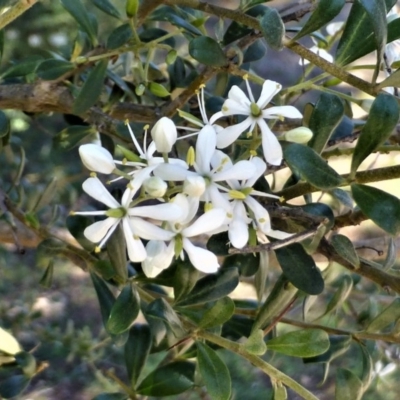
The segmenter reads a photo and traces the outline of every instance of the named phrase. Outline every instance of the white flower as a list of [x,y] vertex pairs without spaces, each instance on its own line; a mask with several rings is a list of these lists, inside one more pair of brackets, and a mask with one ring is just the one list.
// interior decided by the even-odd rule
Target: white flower
[[152,197],[156,198],[160,198],[164,196],[168,187],[167,183],[162,180],[161,178],[154,176],[149,178],[148,178],[143,182],[143,186],[146,192],[147,193]]
[[134,262],[138,262],[143,261],[146,257],[146,251],[140,238],[149,240],[163,238],[167,240],[169,237],[168,233],[159,227],[141,218],[144,217],[162,220],[173,220],[177,218],[181,215],[181,211],[178,206],[171,204],[162,204],[150,206],[140,206],[129,208],[132,199],[140,185],[135,188],[129,184],[122,197],[121,204],[111,195],[98,178],[92,177],[86,180],[83,184],[83,188],[86,193],[93,198],[109,207],[108,211],[76,212],[72,214],[81,215],[105,215],[107,218],[92,224],[85,229],[84,234],[87,239],[94,243],[99,243],[96,249],[98,252],[121,222],[126,242],[129,259]]
[[201,197],[205,191],[206,189],[206,183],[203,177],[199,176],[188,176],[185,180],[183,186],[183,190],[182,188],[183,193],[193,197]]
[[[333,63],[333,56],[328,52],[324,49],[317,46],[319,45],[314,45],[316,46],[312,46],[309,50],[316,54],[327,61],[331,63]],[[301,58],[299,61],[299,65],[308,65],[310,62],[308,60]]]
[[167,246],[164,241],[158,240],[150,240],[146,246],[147,257],[142,263],[142,268],[144,273],[148,278],[152,278],[156,276],[169,266],[174,254],[174,246]]
[[223,225],[226,214],[224,210],[216,208],[206,212],[193,222],[192,221],[197,212],[199,204],[198,199],[188,197],[183,194],[179,194],[172,200],[172,204],[177,205],[182,212],[181,217],[167,223],[166,228],[170,234],[170,244],[165,248],[158,244],[151,245],[163,252],[164,257],[159,257],[158,254],[152,254],[150,258],[146,259],[142,265],[146,273],[152,274],[162,270],[170,265],[174,255],[183,257],[183,250],[185,250],[193,266],[202,272],[209,273],[213,273],[217,271],[219,267],[218,259],[215,254],[203,248],[197,246],[192,243],[190,238],[213,231],[219,228]]
[[79,147],[79,153],[81,160],[85,167],[91,171],[106,174],[111,174],[116,168],[113,157],[109,151],[103,147],[95,144],[84,144]]
[[156,148],[158,152],[163,153],[169,153],[171,150],[177,139],[177,130],[175,125],[173,121],[167,117],[162,117],[154,126],[151,132],[152,137],[155,143]]
[[244,115],[248,117],[238,124],[227,127],[217,134],[217,148],[224,148],[230,145],[239,137],[241,133],[248,129],[251,133],[256,125],[260,128],[262,137],[262,143],[264,155],[267,162],[273,165],[280,165],[282,160],[282,148],[277,139],[268,126],[264,119],[282,119],[283,117],[294,118],[302,118],[301,114],[294,106],[281,106],[265,108],[275,95],[280,91],[282,87],[279,83],[268,80],[264,82],[261,94],[257,102],[255,102],[250,86],[247,80],[246,81],[250,99],[245,94],[238,86],[234,85],[230,90],[228,94],[228,99],[224,102],[221,112],[216,114],[213,118],[215,119],[223,116],[238,115]]

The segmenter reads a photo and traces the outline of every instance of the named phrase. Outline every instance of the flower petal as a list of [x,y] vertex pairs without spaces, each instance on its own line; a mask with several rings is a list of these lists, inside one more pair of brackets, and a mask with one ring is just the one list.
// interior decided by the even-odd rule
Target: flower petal
[[128,219],[130,228],[134,235],[147,240],[163,240],[167,241],[172,239],[176,235],[172,232],[166,230],[150,222],[137,217],[133,217]]
[[234,219],[229,226],[228,233],[229,239],[233,247],[240,249],[244,247],[247,243],[249,238],[248,224],[244,220],[240,219]]
[[130,222],[128,219],[123,219],[122,224],[125,238],[127,247],[128,256],[130,261],[135,262],[141,262],[146,258],[147,254],[144,246],[141,240],[135,237],[131,229]]
[[268,119],[272,119],[286,117],[284,118],[302,119],[303,117],[299,110],[292,106],[278,106],[276,107],[271,107],[266,109],[262,111],[262,117]]
[[97,177],[90,177],[83,182],[82,187],[85,192],[90,196],[96,200],[106,205],[110,208],[118,208],[121,206],[108,191],[102,183]]
[[129,209],[128,212],[129,216],[145,217],[163,221],[175,221],[181,218],[183,213],[182,209],[178,205],[171,203],[163,203],[161,204],[145,206],[137,206]]
[[253,175],[249,178],[247,180],[244,184],[245,187],[252,187],[255,183],[263,174],[266,170],[267,167],[266,164],[261,158],[257,157],[253,157],[250,161],[255,167],[256,169]]
[[269,164],[278,166],[281,164],[283,155],[282,148],[277,138],[272,132],[264,120],[260,119],[258,123],[262,133],[262,145],[265,159]]
[[247,117],[243,122],[230,126],[217,133],[217,148],[225,148],[233,143],[246,129],[252,125],[253,121],[251,117]]
[[172,261],[174,253],[174,249],[173,242],[167,247],[163,241],[151,240],[146,246],[147,257],[142,263],[142,268],[144,273],[148,278],[152,278],[156,276],[160,273],[165,269],[168,268]]
[[210,165],[213,154],[216,148],[216,133],[214,129],[209,125],[205,125],[201,130],[198,135],[196,146],[196,168],[197,172],[202,173],[209,173],[211,168]]
[[271,229],[271,225],[270,218],[268,211],[259,203],[252,197],[248,196],[245,201],[244,201],[254,214],[255,220],[257,226],[263,233],[267,234],[269,233]]
[[167,163],[163,163],[158,165],[154,171],[154,175],[158,176],[162,179],[166,181],[183,181],[189,176],[198,176],[198,174],[192,171],[188,171],[188,170],[179,165]]
[[183,247],[187,253],[188,256],[193,266],[200,271],[206,273],[214,273],[218,271],[219,267],[218,259],[215,254],[207,250],[193,245],[187,238],[183,238]]
[[192,225],[186,228],[182,231],[182,235],[187,237],[191,237],[206,233],[219,227],[223,224],[226,217],[226,211],[219,209],[212,209],[199,217]]
[[234,100],[228,99],[223,103],[222,108],[222,112],[224,116],[239,115],[250,115],[251,111],[250,108],[250,101],[249,104],[243,104],[236,101]]
[[243,91],[243,90],[238,87],[237,85],[233,85],[228,93],[228,99],[230,99],[239,103],[250,106],[250,101],[249,99]]
[[79,147],[79,154],[81,158],[82,162],[88,170],[106,174],[110,174],[116,167],[114,162],[113,157],[110,152],[103,147],[95,144],[84,144]]
[[261,110],[265,108],[266,106],[278,92],[282,89],[282,85],[274,81],[268,80],[266,80],[263,85],[261,93],[259,98],[257,102],[257,104]]
[[235,164],[230,168],[217,173],[213,174],[212,178],[214,182],[224,181],[231,180],[242,180],[249,179],[256,171],[256,167],[251,161],[241,160]]
[[84,236],[89,240],[94,243],[98,243],[106,236],[108,232],[111,228],[115,229],[121,219],[109,217],[104,220],[98,221],[94,223],[87,227],[84,231]]

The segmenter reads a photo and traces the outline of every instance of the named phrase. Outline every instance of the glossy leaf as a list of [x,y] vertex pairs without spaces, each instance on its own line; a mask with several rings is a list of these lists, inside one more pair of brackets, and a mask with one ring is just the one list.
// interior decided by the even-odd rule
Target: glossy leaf
[[101,10],[107,14],[118,19],[122,18],[119,12],[112,3],[108,0],[92,0],[94,5]]
[[60,0],[63,6],[72,16],[78,23],[84,32],[86,32],[91,40],[92,44],[95,45],[97,44],[96,31],[88,13],[83,4],[81,0]]
[[95,248],[95,244],[90,241],[84,236],[83,231],[87,226],[91,225],[92,221],[88,218],[84,216],[78,215],[74,216],[68,216],[66,220],[66,225],[68,229],[71,234],[85,250],[91,251]]
[[127,284],[122,290],[112,307],[106,326],[107,331],[112,334],[116,335],[121,333],[127,330],[136,318],[138,315],[140,307],[140,299],[138,294],[135,288],[131,284]]
[[324,281],[319,270],[316,266],[312,257],[308,255],[300,244],[295,243],[276,250],[275,251],[278,261],[287,279],[297,288],[308,294],[315,295],[320,294],[324,288]]
[[317,7],[312,14],[301,30],[292,40],[297,40],[302,37],[319,29],[332,20],[336,16],[337,16],[345,4],[345,0],[321,0],[317,3]]
[[359,268],[360,262],[358,255],[350,239],[343,235],[339,234],[333,236],[331,240],[332,245],[338,254],[351,264],[355,268]]
[[213,306],[204,313],[199,323],[198,322],[199,327],[204,329],[208,329],[222,324],[229,320],[233,314],[235,310],[235,305],[232,299],[228,297],[223,297],[216,302]]
[[156,369],[143,380],[137,389],[137,393],[142,395],[159,397],[168,396],[179,394],[193,387],[194,383],[194,378],[195,366],[193,363],[184,361],[178,361],[162,366]]
[[300,207],[305,213],[321,217],[325,217],[328,221],[326,225],[327,230],[331,230],[334,225],[335,221],[335,216],[331,208],[327,205],[326,204],[317,202],[318,203],[309,203],[304,205]]
[[326,190],[335,188],[343,183],[343,178],[320,157],[315,151],[308,147],[297,143],[293,143],[285,148],[284,153],[284,157],[292,171],[297,173],[304,179],[312,185],[318,188]]
[[267,349],[276,351],[290,356],[301,357],[313,357],[325,353],[329,348],[329,336],[325,331],[318,329],[306,329],[289,332],[272,339],[267,342]]
[[396,99],[392,96],[388,94],[379,94],[373,102],[367,121],[362,130],[354,151],[351,167],[351,173],[353,177],[362,161],[378,147],[385,142],[392,133],[396,126],[399,119],[399,106]]
[[131,385],[135,387],[140,374],[144,367],[152,345],[152,337],[150,329],[148,325],[140,324],[136,324],[129,330],[129,336],[124,349],[124,354],[128,377]]
[[260,259],[259,253],[254,254],[236,254],[225,258],[223,265],[223,268],[234,267],[238,268],[240,275],[246,277],[253,276],[257,271],[259,267]]
[[269,269],[269,252],[262,251],[258,254],[260,255],[259,260],[259,267],[257,272],[254,278],[254,282],[257,294],[257,298],[260,303],[264,301],[265,295],[265,290],[267,282],[268,275]]
[[[56,149],[64,151],[68,151],[83,143],[81,141],[89,135],[95,134],[96,130],[92,126],[86,125],[72,125],[74,126],[69,126],[58,133],[53,139],[53,145]],[[90,220],[86,218],[88,222]]]
[[179,259],[177,262],[177,266],[174,277],[174,296],[176,301],[184,297],[191,292],[197,281],[199,276],[199,271],[195,268],[192,265],[188,259],[183,261]]
[[229,400],[231,393],[231,380],[228,368],[215,351],[207,345],[197,341],[197,359],[201,376],[205,384],[208,393],[211,399],[216,400]]
[[214,253],[215,255],[220,256],[225,256],[229,254],[229,247],[230,249],[228,233],[226,232],[222,232],[211,236],[207,243],[207,249]]
[[127,400],[130,398],[125,394],[117,392],[113,392],[115,393],[103,393],[96,396],[91,400]]
[[326,93],[322,93],[319,98],[312,112],[308,125],[309,129],[313,132],[313,136],[307,145],[320,154],[323,151],[331,135],[342,119],[344,112],[344,108],[342,100],[336,95]]
[[361,400],[362,394],[363,392],[362,387],[362,383],[358,377],[354,373],[349,370],[341,368],[338,368],[336,372],[335,398],[335,400]]
[[119,26],[112,31],[107,40],[107,43],[106,47],[111,50],[116,49],[122,46],[130,40],[133,36],[132,30],[130,24],[129,26],[129,22]]
[[[364,1],[365,6],[368,2],[373,7],[372,3],[376,3],[379,8],[379,18],[373,21],[366,9],[361,1],[354,2],[346,23],[342,36],[339,42],[336,54],[336,60],[337,64],[344,66],[366,54],[364,51],[366,45],[374,43],[375,46],[382,46],[382,36],[386,26],[386,14],[385,17],[385,27],[381,26],[383,22],[382,15],[381,17],[383,6],[381,1],[377,2],[373,0]],[[391,9],[396,2],[396,0],[384,0],[387,10]],[[377,32],[373,30],[375,29],[379,30],[378,35],[376,37]]]
[[282,49],[282,41],[285,34],[285,26],[277,10],[269,7],[265,7],[265,11],[263,15],[259,17],[259,20],[261,31],[266,42],[272,49],[278,50]]
[[20,394],[28,385],[30,381],[30,378],[24,375],[14,375],[4,379],[0,383],[0,395],[5,399],[10,399]]
[[224,53],[222,49],[218,43],[213,39],[209,37],[204,36],[200,36],[191,40],[189,44],[189,54],[196,60],[203,64],[208,66],[219,67],[225,66],[228,62]]
[[36,70],[36,74],[37,74],[39,78],[46,80],[51,80],[56,79],[68,72],[72,71],[75,67],[75,64],[68,61],[56,59],[49,59],[44,61],[40,64]]
[[217,300],[229,294],[235,289],[239,282],[239,276],[237,268],[226,268],[215,274],[210,274],[199,280],[194,287],[190,294],[183,299],[177,302],[177,305],[183,306],[206,303],[207,302]]
[[103,82],[106,75],[108,62],[107,60],[103,60],[98,62],[94,68],[90,72],[85,82],[80,90],[78,95],[74,102],[73,107],[73,113],[77,115],[85,113],[88,109],[94,105],[98,99],[101,93],[103,86]]
[[37,68],[43,60],[43,57],[37,56],[31,56],[24,59],[24,60],[13,65],[8,68],[0,74],[0,79],[9,78],[14,78],[19,77],[26,76],[35,72]]
[[102,279],[97,276],[96,274],[92,273],[91,278],[99,301],[101,314],[102,316],[103,324],[106,326],[112,309],[115,302],[115,298],[111,291]]
[[375,318],[370,322],[366,329],[367,332],[379,332],[383,331],[386,327],[400,319],[400,298],[397,298]]
[[363,387],[363,391],[365,391],[369,386],[372,380],[373,376],[373,361],[371,356],[365,345],[361,343],[358,343],[362,354],[362,371],[360,379],[362,383]]
[[120,284],[125,284],[128,278],[128,273],[126,255],[126,243],[121,225],[119,225],[111,236],[107,242],[107,253],[110,261],[114,270],[115,274],[113,278]]
[[305,358],[303,361],[306,363],[328,363],[343,354],[347,351],[352,341],[352,337],[348,335],[330,335],[329,338],[329,342],[330,344],[328,350],[322,354],[316,356],[311,358]]
[[379,189],[364,185],[356,184],[352,184],[351,187],[353,198],[363,213],[382,229],[394,236],[398,236],[400,233],[400,200],[396,197]]

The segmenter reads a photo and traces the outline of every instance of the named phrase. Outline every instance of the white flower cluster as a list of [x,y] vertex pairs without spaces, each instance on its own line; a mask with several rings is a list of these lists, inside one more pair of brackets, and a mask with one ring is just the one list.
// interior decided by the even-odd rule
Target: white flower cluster
[[[208,119],[206,114],[203,87],[198,95],[202,122],[190,114],[180,112],[181,116],[199,128],[193,129],[197,138],[195,149],[189,149],[186,161],[168,157],[178,137],[177,128],[172,120],[166,117],[161,118],[151,130],[152,141],[146,150],[147,127],[145,129],[144,148],[139,145],[129,125],[129,130],[138,155],[120,147],[125,157],[124,161],[118,161],[104,148],[95,144],[80,145],[79,151],[83,164],[91,171],[106,174],[117,174],[130,180],[119,204],[94,174],[83,183],[83,191],[107,207],[105,211],[73,212],[82,215],[103,215],[107,217],[88,226],[84,232],[85,237],[97,245],[96,250],[100,250],[119,224],[121,223],[126,242],[129,260],[142,263],[143,272],[149,277],[154,277],[170,265],[174,257],[183,257],[185,252],[195,268],[206,273],[216,272],[219,267],[216,255],[192,242],[191,238],[203,234],[210,235],[227,230],[232,247],[243,248],[249,242],[249,230],[262,236],[269,235],[274,236],[267,211],[253,196],[277,197],[253,189],[253,185],[266,172],[266,163],[259,157],[252,155],[249,160],[241,160],[234,163],[222,150],[233,143],[247,129],[254,135],[260,133],[265,160],[272,165],[280,165],[282,161],[282,147],[264,119],[302,118],[301,113],[293,106],[265,107],[281,89],[281,84],[268,80],[264,83],[260,97],[256,103],[247,80],[249,99],[237,85],[232,87],[220,111]],[[224,128],[214,124],[220,117],[233,115],[245,115],[243,122]],[[140,205],[144,200],[157,199],[159,204],[153,205]],[[122,172],[117,166],[131,167],[131,172]],[[153,156],[156,151],[162,154],[161,158]],[[200,206],[205,211],[198,217]],[[283,232],[276,232],[276,236],[282,237]],[[141,240],[148,240],[145,246]]]

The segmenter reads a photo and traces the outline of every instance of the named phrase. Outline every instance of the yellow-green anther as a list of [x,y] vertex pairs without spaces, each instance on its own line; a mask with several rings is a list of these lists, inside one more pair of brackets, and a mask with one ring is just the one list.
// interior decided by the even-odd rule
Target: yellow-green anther
[[236,190],[230,190],[228,193],[231,199],[240,200],[244,200],[246,199],[246,195],[240,191]]
[[262,112],[259,106],[255,103],[251,103],[250,108],[251,113],[253,117],[258,118],[262,113]]
[[193,166],[195,161],[195,151],[193,146],[190,146],[190,148],[188,150],[186,158],[186,161],[189,166]]
[[101,252],[101,248],[98,246],[96,246],[94,250],[95,253],[100,253]]
[[253,188],[251,187],[246,187],[240,190],[246,197],[251,194],[251,193],[253,190]]
[[228,212],[227,214],[226,212],[226,216],[229,218],[233,218],[233,214]]
[[116,218],[121,219],[119,218],[123,218],[126,214],[126,209],[122,207],[120,208],[110,209],[105,212],[105,215],[109,217]]
[[174,253],[176,258],[178,258],[180,255],[183,249],[183,244],[182,237],[179,233],[175,238],[174,249]]
[[206,212],[212,210],[213,208],[213,207],[212,203],[205,203],[204,207],[204,211]]
[[259,218],[261,219],[258,219],[258,222],[262,224],[266,222],[267,221],[263,218]]

